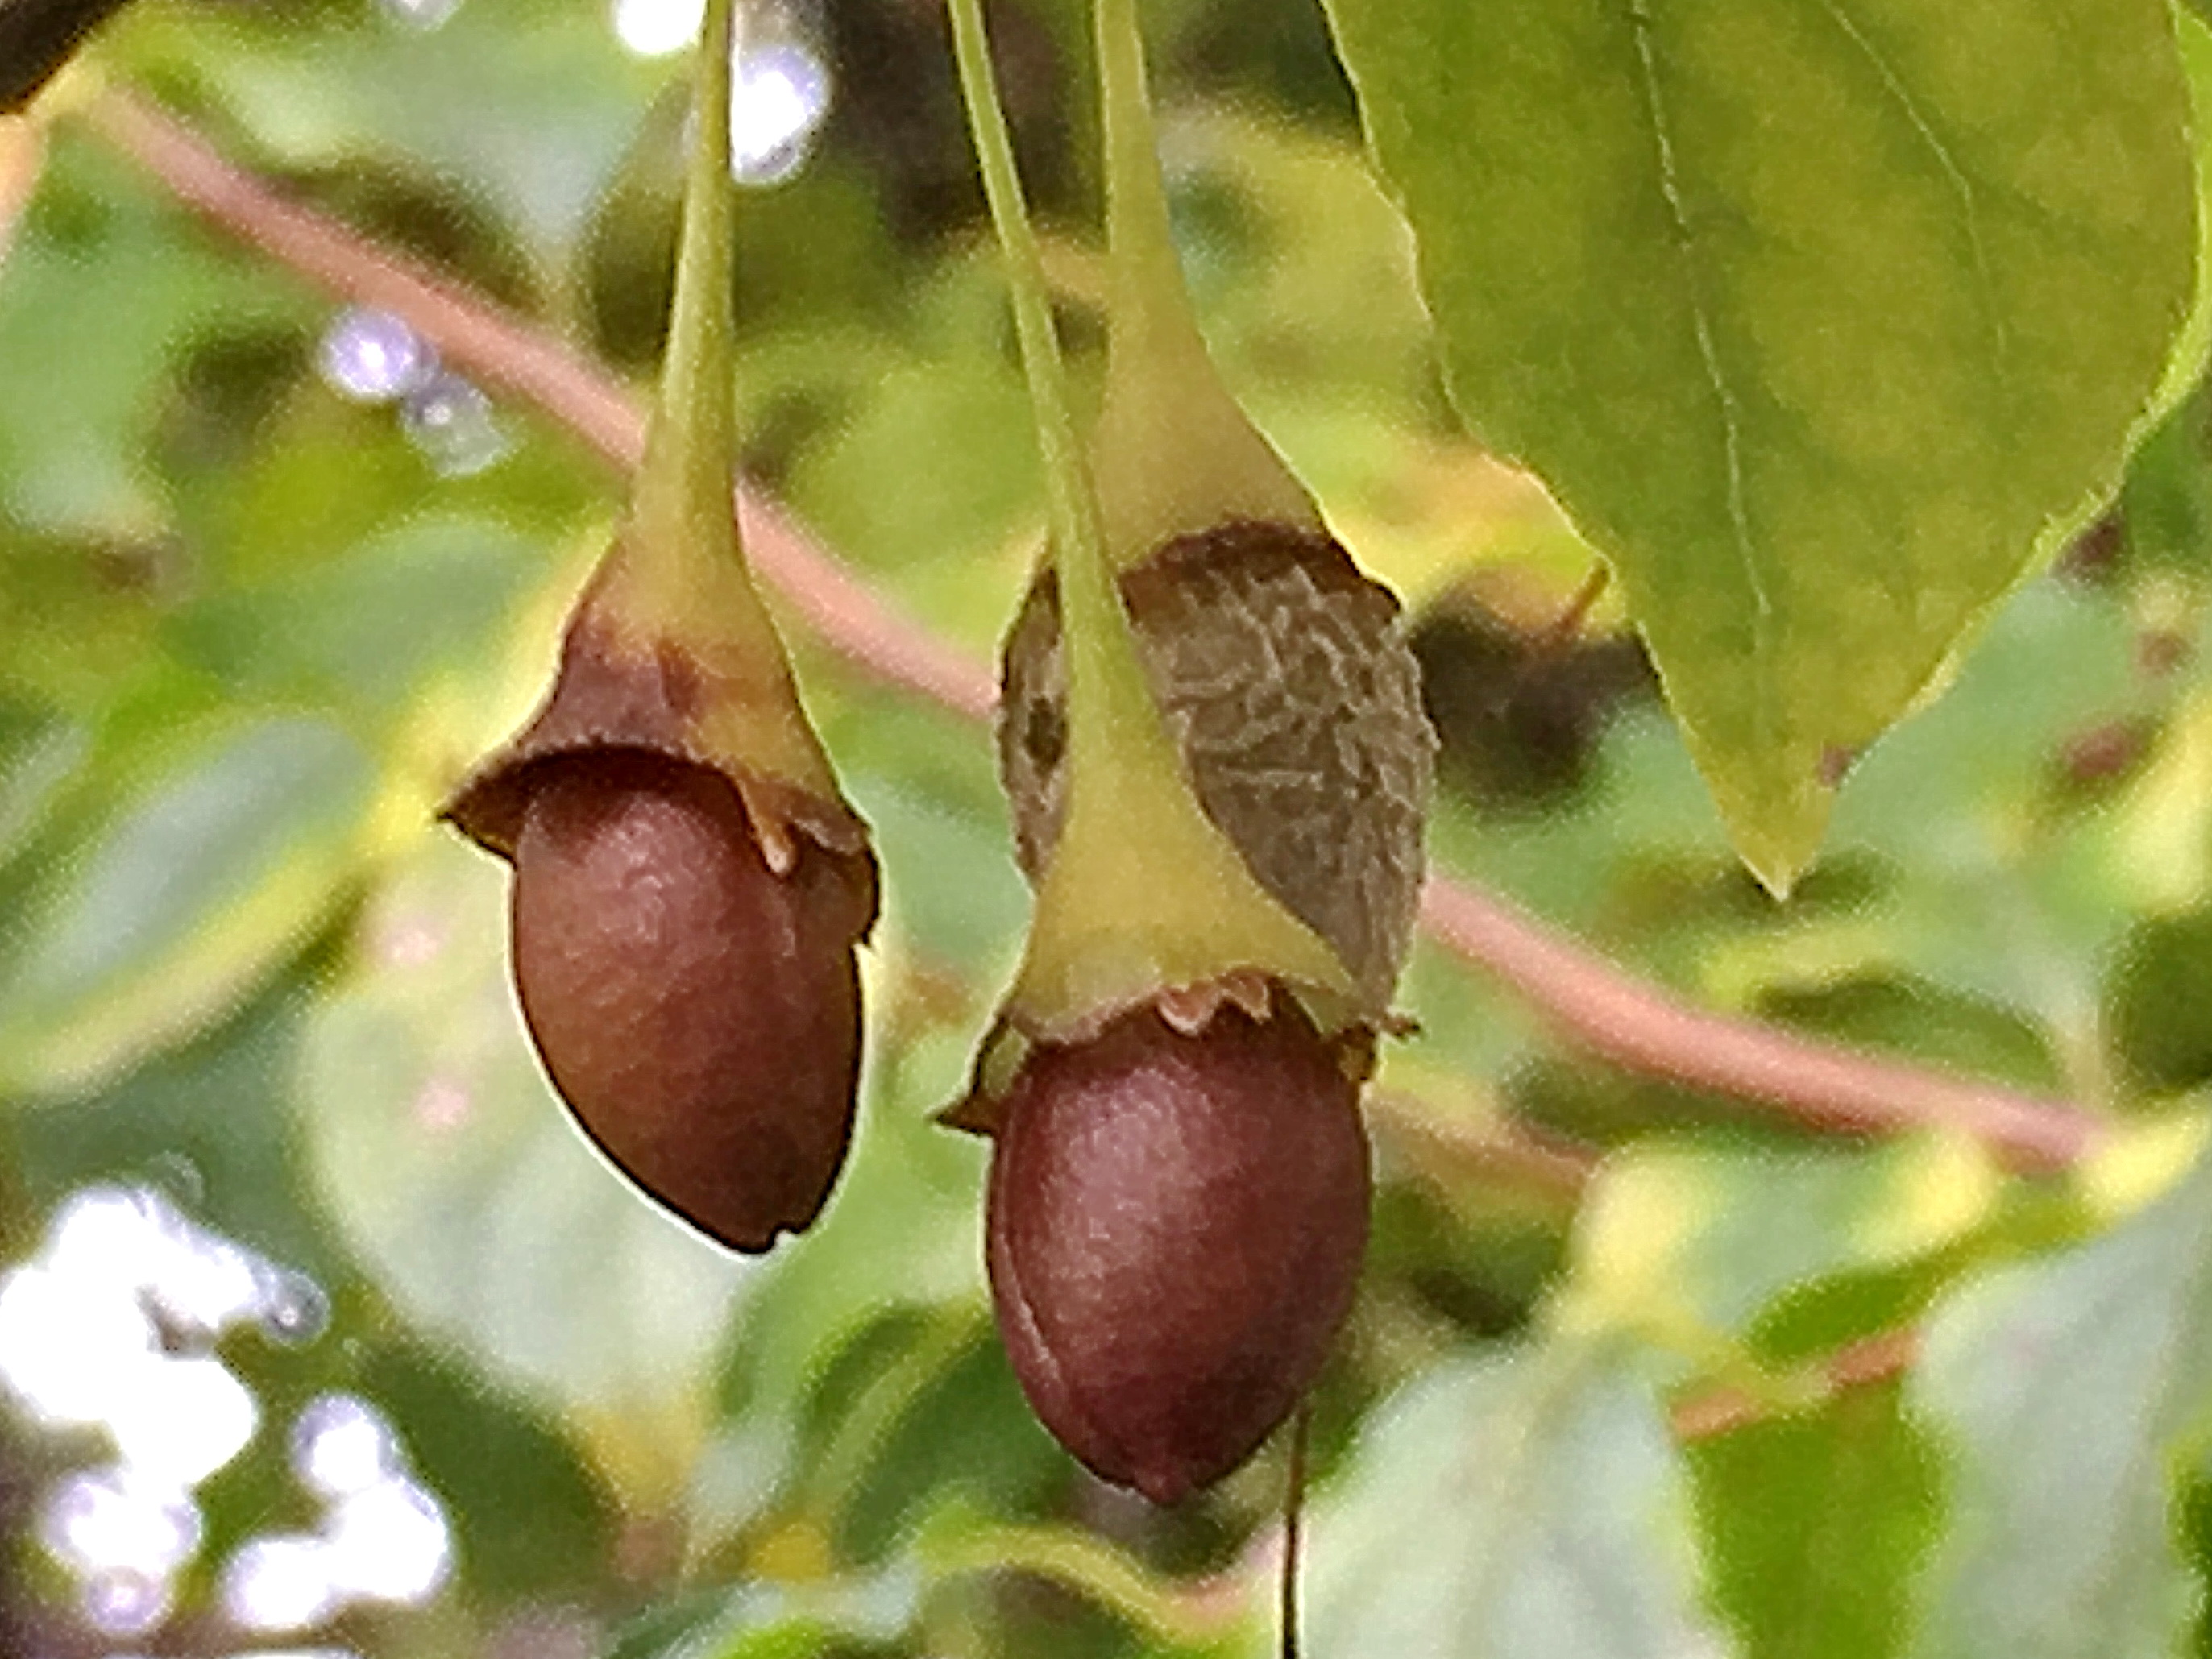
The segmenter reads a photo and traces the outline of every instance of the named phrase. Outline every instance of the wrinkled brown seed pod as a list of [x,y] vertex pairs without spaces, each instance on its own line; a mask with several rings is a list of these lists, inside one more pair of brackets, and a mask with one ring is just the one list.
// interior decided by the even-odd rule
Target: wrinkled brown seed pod
[[861,1037],[855,951],[877,911],[877,869],[863,830],[840,803],[730,770],[699,748],[697,717],[714,693],[679,647],[664,641],[640,653],[605,625],[588,592],[565,641],[562,667],[546,705],[520,736],[478,770],[446,812],[467,835],[513,863],[514,975],[527,1025],[550,1077],[585,1133],[647,1194],[726,1246],[757,1252],[809,1224],[827,1200],[851,1133]]
[[[1335,948],[1373,1012],[1385,1010],[1410,945],[1423,873],[1422,836],[1436,749],[1395,596],[1360,572],[1340,544],[1319,532],[1289,524],[1233,522],[1175,539],[1121,575],[1120,585],[1153,691],[1188,766],[1200,806],[1237,848],[1261,885]],[[1057,584],[1048,569],[1033,582],[1003,646],[997,747],[1023,869],[1035,881],[1057,839],[1065,808],[1066,679]]]
[[1127,1015],[1089,1043],[1033,1048],[1005,1103],[990,1172],[986,1250],[998,1324],[1019,1381],[1042,1421],[1091,1470],[1165,1504],[1222,1477],[1249,1456],[1309,1389],[1352,1301],[1368,1231],[1369,1152],[1345,1054],[1285,999],[1267,1021],[1225,1009],[1197,1036],[1179,1034],[1150,1008]]

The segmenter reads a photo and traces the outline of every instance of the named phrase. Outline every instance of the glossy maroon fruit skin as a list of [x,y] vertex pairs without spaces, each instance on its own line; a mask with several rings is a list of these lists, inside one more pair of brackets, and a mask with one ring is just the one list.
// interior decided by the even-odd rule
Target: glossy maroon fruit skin
[[695,1226],[735,1249],[757,1253],[811,1223],[833,1187],[851,1133],[860,1057],[860,1009],[854,945],[866,924],[844,858],[803,841],[796,867],[781,877],[767,866],[737,790],[719,773],[655,757],[617,753],[544,762],[515,845],[512,907],[514,973],[526,1021],[548,1073],[584,1131],[641,1188]]
[[1302,1014],[1285,1009],[1264,1023],[1224,1010],[1197,1037],[1179,1035],[1150,1010],[1123,1018],[1091,1043],[1033,1050],[1010,1094],[995,1142],[989,1187],[986,1251],[999,1326],[1017,1375],[1036,1414],[1070,1451],[1100,1477],[1170,1504],[1229,1473],[1254,1452],[1310,1389],[1352,1302],[1368,1231],[1370,1160],[1352,1079]]

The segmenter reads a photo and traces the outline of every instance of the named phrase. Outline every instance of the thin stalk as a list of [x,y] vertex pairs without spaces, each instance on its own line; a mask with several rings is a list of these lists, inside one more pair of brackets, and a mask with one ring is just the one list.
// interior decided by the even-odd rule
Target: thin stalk
[[1186,290],[1158,156],[1141,32],[1134,0],[1096,0],[1095,25],[1101,88],[1114,327],[1136,336],[1178,337],[1204,350],[1201,335],[1187,304],[1160,304],[1161,296],[1180,296]]
[[1176,537],[1200,533],[1231,520],[1261,520],[1319,527],[1311,498],[1232,397],[1212,360],[1189,296],[1175,240],[1159,156],[1136,0],[1095,0],[1094,22],[1103,115],[1109,242],[1109,348],[1104,397],[1091,446],[1108,553],[1116,566],[1134,566]]
[[735,222],[730,131],[736,0],[708,0],[702,30],[692,113],[693,126],[671,326],[662,369],[659,396],[640,485],[641,507],[648,490],[674,492],[684,513],[731,526],[723,533],[734,547],[738,533],[726,507],[728,471],[736,432],[731,343]]
[[[739,0],[708,0],[698,47],[683,219],[668,341],[631,508],[631,550],[647,588],[678,613],[707,580],[725,621],[754,639],[764,661],[781,661],[781,647],[745,566],[737,516],[731,510],[731,473],[737,441],[732,296],[735,270],[735,206],[731,144],[732,80]],[[708,560],[734,569],[741,580],[714,580],[702,566]]]
[[1279,1659],[1299,1659],[1302,1647],[1299,1624],[1298,1583],[1303,1547],[1303,1523],[1312,1407],[1310,1401],[1300,1404],[1293,1421],[1288,1453],[1284,1510],[1284,1536],[1279,1601]]
[[1069,665],[1068,714],[1071,788],[1118,788],[1121,745],[1109,740],[1115,732],[1141,743],[1148,731],[1163,748],[1166,743],[1107,559],[1097,492],[1075,420],[1042,259],[998,94],[980,0],[949,0],[957,67],[989,209],[1007,268],[1018,335],[1042,452],[1054,561],[1059,578]]

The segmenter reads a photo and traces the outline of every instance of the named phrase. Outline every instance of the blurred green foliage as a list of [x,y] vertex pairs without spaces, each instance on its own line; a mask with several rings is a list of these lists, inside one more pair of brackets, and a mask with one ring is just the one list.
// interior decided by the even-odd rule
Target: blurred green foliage
[[[619,502],[621,483],[529,409],[498,403],[489,463],[456,469],[392,405],[341,397],[323,368],[337,312],[276,263],[222,240],[69,118],[80,80],[0,147],[0,1249],[27,1260],[70,1193],[141,1184],[324,1288],[331,1328],[313,1342],[223,1341],[264,1406],[262,1434],[200,1492],[208,1526],[174,1616],[214,1653],[252,1645],[222,1623],[221,1569],[246,1540],[310,1509],[283,1462],[283,1425],[329,1389],[374,1401],[452,1527],[453,1577],[427,1604],[347,1619],[316,1637],[374,1656],[1254,1656],[1270,1642],[1281,1448],[1186,1510],[1161,1513],[1084,1478],[1028,1416],[990,1328],[980,1258],[982,1147],[930,1121],[961,1091],[978,1024],[1012,966],[1026,904],[980,730],[871,683],[794,626],[809,699],[884,858],[886,914],[869,960],[870,1049],[856,1154],[821,1225],[759,1264],[726,1258],[638,1200],[573,1133],[533,1064],[505,979],[500,872],[432,824],[435,800],[533,700],[563,608]],[[1224,371],[1363,559],[1408,598],[1448,750],[1431,853],[1700,1005],[2077,1101],[2121,1126],[2113,1152],[2075,1176],[2021,1180],[1944,1135],[1866,1146],[1595,1065],[1440,948],[1421,948],[1374,1100],[1382,1189],[1362,1301],[1316,1406],[1308,1651],[1323,1656],[2129,1659],[2170,1651],[2203,1599],[2207,1310],[2199,1091],[2212,1061],[2212,687],[2202,651],[2212,511],[2202,393],[2142,442],[2112,523],[1997,609],[1942,692],[1852,765],[1821,857],[1784,906],[1746,875],[1613,599],[1573,641],[1550,635],[1591,556],[1538,487],[1479,450],[1452,416],[1405,231],[1368,167],[1319,11],[1241,0],[1155,6],[1174,204],[1194,288]],[[832,60],[837,97],[809,164],[744,200],[745,456],[793,513],[890,599],[980,657],[1018,598],[1042,516],[1034,444],[933,7],[842,3],[792,14]],[[94,65],[188,108],[228,153],[641,378],[656,352],[681,123],[680,62],[626,53],[601,9],[556,0],[468,0],[434,29],[364,0],[272,9],[145,0],[103,37]],[[1073,0],[1004,0],[1014,117],[1036,168],[1079,378],[1098,367],[1083,9]],[[66,1582],[37,1535],[40,1494],[101,1449],[0,1408],[1,1651],[85,1650]],[[1928,1359],[1906,1383],[1830,1389],[1825,1354],[1924,1322]],[[1590,1187],[1479,1152],[1516,1124],[1599,1170]],[[1725,1386],[1759,1420],[1691,1435],[1689,1410]]]

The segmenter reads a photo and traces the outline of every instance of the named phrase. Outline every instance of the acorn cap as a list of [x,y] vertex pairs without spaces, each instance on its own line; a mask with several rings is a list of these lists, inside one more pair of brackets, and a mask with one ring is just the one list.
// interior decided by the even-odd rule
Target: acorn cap
[[701,629],[702,608],[681,631],[639,624],[623,544],[617,542],[585,588],[565,634],[558,671],[544,703],[519,734],[476,767],[441,813],[483,848],[511,861],[544,761],[592,753],[641,753],[702,767],[726,778],[738,791],[771,870],[787,874],[797,862],[796,834],[866,868],[867,932],[877,913],[874,866],[866,825],[843,800],[811,728],[804,722],[781,651],[763,654],[750,641],[723,641]]
[[[442,814],[486,848],[512,861],[543,761],[595,752],[647,754],[709,769],[735,787],[769,871],[787,876],[799,862],[798,837],[866,862],[866,827],[844,802],[828,758],[801,706],[782,641],[747,567],[732,497],[731,461],[737,447],[733,372],[734,204],[729,125],[737,0],[706,0],[695,76],[690,149],[670,329],[655,405],[623,526],[578,599],[563,641],[561,661],[547,700],[525,729],[466,780]],[[866,872],[873,915],[872,863]]]
[[[1423,826],[1431,785],[1435,739],[1421,706],[1419,676],[1393,594],[1360,572],[1340,543],[1297,524],[1231,522],[1173,539],[1118,579],[1148,680],[1204,812],[1233,844],[1260,885],[1333,947],[1354,980],[1370,1023],[1387,1026],[1389,1000],[1410,947],[1423,875]],[[1012,806],[1019,863],[1035,883],[1057,846],[1066,808],[1066,675],[1056,574],[1048,567],[1037,574],[1004,642],[997,740],[1002,781]]]

